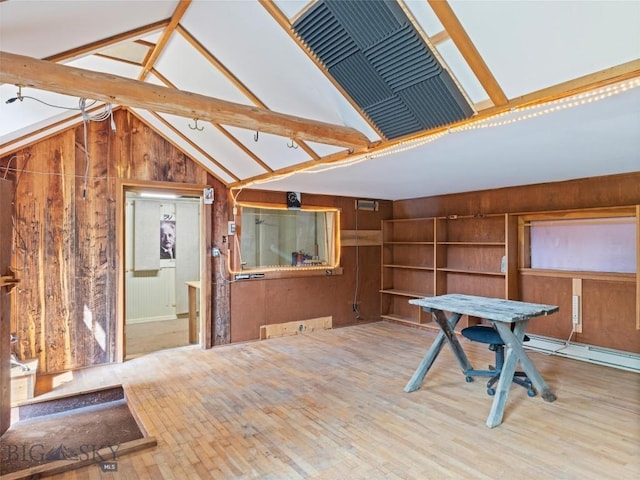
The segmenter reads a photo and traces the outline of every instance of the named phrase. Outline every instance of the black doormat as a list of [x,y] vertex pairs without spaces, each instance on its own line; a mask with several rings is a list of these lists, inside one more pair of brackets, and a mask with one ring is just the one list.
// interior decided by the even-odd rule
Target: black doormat
[[44,476],[99,462],[103,471],[117,471],[117,458],[125,453],[156,445],[156,440],[148,435],[127,403],[125,392],[121,385],[104,389],[43,401],[38,401],[17,407],[19,418],[0,439],[0,478],[8,480]]

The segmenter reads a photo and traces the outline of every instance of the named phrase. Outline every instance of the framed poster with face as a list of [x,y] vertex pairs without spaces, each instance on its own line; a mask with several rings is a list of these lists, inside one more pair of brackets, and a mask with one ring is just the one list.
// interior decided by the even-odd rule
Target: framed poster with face
[[301,196],[300,192],[287,192],[287,208],[291,210],[299,210],[301,207]]
[[161,220],[160,225],[160,259],[175,259],[176,249],[176,229],[175,220]]

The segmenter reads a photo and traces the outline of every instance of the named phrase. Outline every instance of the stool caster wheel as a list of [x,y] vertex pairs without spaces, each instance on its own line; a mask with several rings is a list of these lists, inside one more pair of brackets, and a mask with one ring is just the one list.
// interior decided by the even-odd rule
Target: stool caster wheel
[[495,394],[495,389],[493,388],[487,388],[487,394],[490,396],[494,396]]
[[527,393],[529,397],[535,397],[536,395],[536,391],[532,388],[531,388],[527,390]]
[[465,379],[466,382],[469,383],[473,382],[474,381],[473,377],[469,376],[466,376]]

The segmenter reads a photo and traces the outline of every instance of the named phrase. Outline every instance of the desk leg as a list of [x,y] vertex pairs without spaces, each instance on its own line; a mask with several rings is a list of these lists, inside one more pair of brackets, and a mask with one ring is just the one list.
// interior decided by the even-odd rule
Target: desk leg
[[557,398],[548,385],[544,380],[524,349],[522,340],[523,339],[527,321],[517,324],[513,334],[505,324],[497,325],[500,334],[509,350],[513,350],[524,371],[536,390],[546,402],[554,402]]
[[421,385],[427,373],[444,345],[445,339],[448,339],[451,346],[454,340],[462,355],[463,360],[461,360],[453,346],[454,352],[460,363],[464,362],[468,365],[469,363],[461,347],[455,338],[455,333],[452,333],[455,326],[461,318],[461,314],[453,314],[448,321],[441,311],[434,311],[437,321],[441,328],[436,338],[423,359],[417,368],[412,377],[403,390],[408,393],[417,390]]
[[435,319],[444,333],[453,352],[464,374],[468,371],[473,369],[467,357],[458,340],[454,330],[455,327],[462,315],[458,313],[454,313],[448,321],[446,317],[442,311],[438,310],[434,310]]
[[[517,363],[517,356],[512,348],[508,348],[505,359],[490,412],[486,423],[489,428],[495,427],[501,424],[503,419],[504,409],[508,396]],[[502,332],[500,328],[503,324],[496,322],[502,337]],[[509,328],[505,327],[510,332]]]
[[197,315],[196,302],[196,287],[189,285],[188,288],[188,300],[189,322],[189,343],[193,344],[197,343],[197,323],[196,319]]
[[541,394],[544,400],[549,401],[555,400],[556,398],[531,361],[522,347],[522,338],[523,340],[527,321],[517,322],[513,333],[507,324],[500,322],[494,322],[501,336],[507,347],[506,357],[492,405],[491,410],[486,423],[490,429],[501,424],[503,419],[504,409],[512,382],[513,377],[518,361],[520,361],[524,371],[531,380],[533,385]]

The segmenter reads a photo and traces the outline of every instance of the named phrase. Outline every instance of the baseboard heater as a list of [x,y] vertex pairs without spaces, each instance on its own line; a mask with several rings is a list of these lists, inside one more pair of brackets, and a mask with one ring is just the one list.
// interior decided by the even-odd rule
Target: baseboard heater
[[583,344],[567,342],[553,338],[529,334],[530,340],[524,344],[525,348],[531,350],[546,354],[552,354],[562,356],[573,359],[585,361],[596,364],[618,368],[629,371],[640,373],[640,355],[628,352]]

